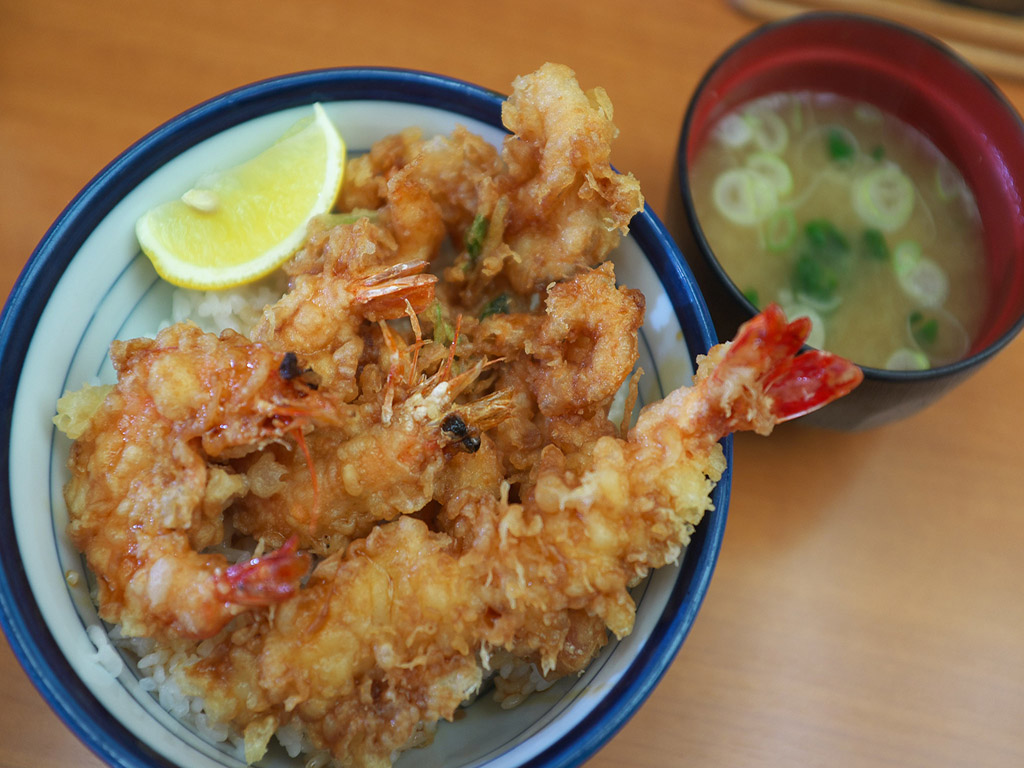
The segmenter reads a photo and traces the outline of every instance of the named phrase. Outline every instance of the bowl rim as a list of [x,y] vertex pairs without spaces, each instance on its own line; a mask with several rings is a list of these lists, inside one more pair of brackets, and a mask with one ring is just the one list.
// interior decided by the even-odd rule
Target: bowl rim
[[[764,23],[736,40],[721,53],[705,71],[694,90],[687,105],[675,157],[675,171],[685,213],[696,244],[712,270],[731,296],[752,316],[758,311],[729,276],[710,247],[699,221],[688,179],[686,153],[693,129],[698,100],[708,89],[713,76],[734,56],[751,42],[782,29],[825,21],[845,21],[871,26],[885,27],[931,47],[978,81],[1017,124],[1024,137],[1024,120],[992,79],[946,43],[922,31],[892,20],[867,14],[847,11],[811,11]],[[924,370],[896,370],[857,364],[867,376],[877,380],[898,384],[931,381],[971,370],[986,362],[1024,330],[1024,312],[1015,322],[987,346],[954,362]]]
[[[319,101],[390,101],[440,108],[499,128],[503,94],[459,79],[418,70],[389,67],[340,67],[304,71],[262,79],[212,97],[164,122],[119,154],[76,194],[44,234],[18,278],[0,314],[0,361],[6,374],[0,381],[0,404],[7,416],[0,425],[0,458],[10,468],[11,419],[20,374],[35,329],[57,282],[90,233],[126,194],[159,168],[192,146],[228,128],[271,112]],[[727,466],[712,495],[714,506],[694,532],[666,607],[625,675],[583,719],[526,764],[535,768],[563,768],[581,763],[603,746],[635,713],[670,666],[689,631],[706,594],[721,546],[731,489],[732,437],[722,439]],[[10,472],[6,473],[0,495],[0,622],[11,648],[34,686],[65,725],[96,755],[112,766],[170,766],[174,765],[133,736],[115,716],[105,709],[76,675],[55,642],[34,600],[19,600],[19,595],[31,594],[13,527]],[[692,355],[703,354],[718,341],[707,306],[679,249],[647,203],[631,224],[631,233],[657,273],[676,314]]]

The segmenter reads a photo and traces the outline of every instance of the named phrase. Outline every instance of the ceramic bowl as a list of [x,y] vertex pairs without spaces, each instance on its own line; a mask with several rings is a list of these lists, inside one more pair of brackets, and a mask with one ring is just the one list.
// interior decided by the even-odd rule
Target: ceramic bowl
[[[500,121],[501,95],[463,82],[418,72],[384,69],[339,69],[295,74],[244,87],[197,106],[157,129],[121,154],[73,200],[42,239],[11,294],[0,321],[4,418],[0,449],[9,468],[0,509],[0,615],[11,646],[41,694],[72,731],[105,762],[119,766],[244,766],[239,754],[226,743],[213,743],[172,717],[141,685],[133,657],[100,652],[90,636],[104,635],[85,579],[71,587],[64,575],[85,572],[84,562],[65,536],[67,515],[62,497],[69,443],[51,424],[56,401],[65,389],[114,378],[107,353],[111,340],[151,334],[170,313],[172,288],[159,279],[138,247],[133,233],[136,217],[153,205],[183,193],[205,170],[231,165],[258,152],[319,101],[357,154],[377,139],[414,124],[429,134],[449,132],[459,123],[497,143],[506,135]],[[641,705],[677,653],[695,617],[711,577],[724,529],[731,475],[728,471],[714,491],[714,510],[698,528],[679,566],[662,569],[637,588],[638,614],[634,633],[608,646],[580,678],[567,679],[511,711],[502,711],[484,695],[455,724],[442,724],[432,745],[405,753],[399,766],[566,766],[578,764],[600,748]],[[620,281],[646,292],[649,315],[641,339],[646,401],[690,380],[694,357],[716,341],[708,311],[672,239],[649,209],[643,210],[614,256]],[[275,747],[266,766],[302,766]],[[731,462],[731,441],[724,444]]]
[[904,418],[926,407],[968,377],[1008,343],[1024,326],[1024,123],[993,83],[941,42],[903,26],[867,16],[842,13],[810,13],[763,25],[731,46],[713,63],[698,85],[685,113],[673,175],[674,192],[669,202],[673,231],[686,253],[711,310],[720,337],[727,338],[757,310],[725,271],[707,240],[695,208],[688,170],[718,118],[748,101],[779,91],[811,91],[833,93],[873,104],[919,129],[957,166],[974,193],[981,214],[987,263],[988,301],[982,326],[964,359],[924,371],[898,371],[865,367],[865,382],[850,395],[803,419],[808,423],[844,430],[869,428]]

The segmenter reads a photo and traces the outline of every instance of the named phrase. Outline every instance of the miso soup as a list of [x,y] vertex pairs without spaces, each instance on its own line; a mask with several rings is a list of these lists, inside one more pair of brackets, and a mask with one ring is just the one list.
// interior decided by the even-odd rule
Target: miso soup
[[985,299],[984,257],[980,217],[972,193],[956,168],[918,130],[870,105],[833,94],[794,92],[774,94],[748,103],[718,121],[689,171],[695,207],[710,247],[734,283],[759,307],[778,302],[790,317],[809,316],[813,329],[809,343],[867,366],[896,369],[921,369],[951,363],[965,355],[980,325]]

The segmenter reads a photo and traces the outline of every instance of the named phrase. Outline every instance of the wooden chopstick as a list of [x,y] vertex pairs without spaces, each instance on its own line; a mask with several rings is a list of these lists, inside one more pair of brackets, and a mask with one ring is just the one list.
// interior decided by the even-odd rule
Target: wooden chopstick
[[926,0],[729,0],[730,4],[740,11],[759,18],[774,20],[809,11],[822,10],[862,13],[892,20],[934,35],[941,39],[981,69],[992,75],[1001,75],[1024,79],[1024,18]]

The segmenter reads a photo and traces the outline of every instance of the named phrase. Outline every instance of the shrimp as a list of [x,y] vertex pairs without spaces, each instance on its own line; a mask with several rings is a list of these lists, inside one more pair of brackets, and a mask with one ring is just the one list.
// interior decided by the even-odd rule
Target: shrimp
[[615,433],[615,427],[607,418],[610,402],[634,369],[638,359],[638,331],[643,321],[645,301],[641,291],[616,286],[613,264],[607,262],[596,268],[585,270],[564,281],[548,285],[542,304],[536,311],[501,313],[468,325],[466,350],[502,359],[502,366],[496,375],[499,385],[515,392],[512,409],[495,436],[511,464],[508,471],[533,465],[543,444],[554,442],[561,447],[585,439],[585,432],[595,435]]
[[447,137],[440,136],[420,141],[414,148],[414,155],[403,160],[402,166],[387,172],[385,205],[381,209],[381,218],[394,232],[406,259],[422,258],[433,259],[439,254],[442,240],[447,235],[465,247],[465,235],[475,217],[492,206],[489,201],[493,196],[493,178],[500,170],[500,160],[496,149],[490,144],[459,126]]
[[[179,672],[178,683],[186,693],[204,697],[207,712],[216,720],[232,720],[246,736],[246,757],[250,763],[262,757],[271,733],[282,724],[298,720],[313,744],[344,758],[344,764],[363,767],[389,765],[392,753],[408,746],[423,724],[453,718],[458,707],[482,684],[482,669],[477,659],[479,624],[487,620],[487,607],[461,568],[447,535],[431,532],[422,520],[404,517],[376,527],[370,535],[319,563],[302,592],[259,623],[218,644],[219,651]],[[248,691],[244,705],[238,705],[237,690]]]
[[515,256],[504,261],[504,275],[517,293],[531,293],[551,281],[567,278],[583,267],[596,265],[605,259],[644,202],[638,181],[630,174],[619,174],[610,164],[611,141],[617,135],[611,102],[601,87],[584,93],[570,68],[547,63],[532,74],[515,79],[512,94],[502,107],[502,121],[515,137],[504,142],[503,158],[509,171],[495,181],[501,196],[508,200],[507,213],[498,224],[503,232],[503,241]]
[[[499,152],[490,142],[458,125],[449,136],[424,137],[418,128],[409,128],[376,142],[368,153],[353,157],[348,161],[343,188],[339,198],[340,210],[366,209],[379,210],[383,219],[390,219],[393,209],[408,201],[423,212],[422,199],[403,197],[404,184],[411,183],[426,191],[440,214],[448,233],[454,236],[466,228],[484,203],[494,179],[502,170]],[[395,178],[402,180],[397,184],[391,184]]]
[[[241,611],[283,601],[295,592],[309,565],[309,554],[297,550],[316,530],[317,496],[298,494],[281,515],[306,522],[301,535],[270,537],[282,551],[241,566],[230,566],[222,555],[203,552],[222,543],[225,511],[240,498],[259,498],[266,474],[252,482],[234,466],[270,452],[301,457],[303,485],[309,486],[309,471],[318,471],[307,440],[318,450],[331,446],[332,435],[346,434],[333,453],[320,450],[321,468],[339,469],[336,453],[346,443],[352,452],[380,444],[402,452],[409,477],[419,479],[429,460],[413,461],[413,445],[431,445],[434,463],[447,443],[433,404],[445,393],[461,391],[443,382],[403,404],[404,420],[378,437],[375,431],[356,435],[365,424],[365,408],[344,404],[353,375],[339,361],[350,347],[362,348],[363,322],[401,315],[432,300],[434,277],[422,274],[425,263],[394,265],[366,276],[346,280],[343,269],[304,275],[277,304],[267,309],[254,343],[231,331],[217,338],[188,325],[172,326],[153,339],[114,343],[111,354],[120,380],[73,446],[69,464],[72,476],[65,490],[70,516],[69,534],[100,581],[101,617],[122,624],[126,635],[208,638]],[[348,465],[340,486],[352,497],[366,492],[369,508],[396,488],[377,465],[377,491],[370,493],[369,481]],[[381,520],[415,508],[396,498],[387,505],[392,514],[376,513]],[[415,432],[432,419],[438,439],[431,443]],[[355,530],[342,521],[341,530]]]
[[237,613],[280,602],[294,594],[308,567],[308,558],[289,543],[276,553],[231,566],[223,555],[202,552],[221,543],[224,535],[223,510],[245,490],[245,480],[226,465],[228,459],[277,441],[314,423],[333,423],[338,417],[336,403],[299,380],[281,377],[282,355],[228,330],[221,337],[205,334],[192,324],[179,324],[162,331],[156,338],[114,343],[110,354],[119,379],[73,445],[69,459],[70,478],[65,488],[71,541],[83,552],[99,583],[100,616],[107,621],[121,623],[124,635],[202,638],[213,635]]
[[637,333],[643,321],[645,302],[643,294],[636,290],[616,288],[613,264],[607,262],[548,289],[545,304],[545,318],[536,337],[526,347],[533,360],[533,388],[541,412],[547,416],[587,412],[603,407],[604,411],[638,360]]
[[347,401],[358,396],[357,372],[364,345],[362,334],[365,322],[402,317],[410,305],[417,313],[433,302],[436,277],[426,272],[427,261],[394,263],[396,247],[389,232],[364,218],[352,224],[342,224],[314,236],[287,267],[293,276],[291,288],[277,303],[265,309],[262,320],[252,332],[253,339],[293,352],[302,357],[320,382]]
[[619,173],[610,165],[610,145],[617,132],[611,102],[602,88],[583,92],[570,68],[548,63],[534,73],[514,80],[512,94],[502,107],[502,121],[512,135],[504,140],[500,154],[488,143],[459,126],[450,135],[425,138],[411,130],[384,139],[367,154],[349,161],[340,203],[345,210],[357,207],[379,210],[381,221],[392,229],[406,259],[437,258],[442,233],[446,233],[458,250],[454,264],[443,273],[451,287],[446,304],[465,312],[504,287],[521,296],[541,293],[549,282],[563,280],[604,260],[644,203],[638,181],[630,174]]
[[647,406],[625,438],[604,435],[572,452],[546,445],[528,483],[520,487],[518,504],[476,496],[463,509],[450,505],[439,519],[458,535],[466,550],[462,560],[476,559],[480,580],[497,585],[504,604],[491,606],[500,615],[512,610],[525,618],[510,649],[522,656],[535,656],[544,671],[565,667],[564,642],[579,622],[569,619],[573,611],[600,618],[620,638],[631,632],[635,608],[627,589],[654,569],[677,560],[711,503],[710,493],[726,466],[719,440],[730,431],[753,430],[766,435],[774,424],[815,409],[853,389],[863,378],[859,368],[824,351],[796,355],[810,328],[804,318],[788,324],[779,308],[773,305],[742,327],[734,341],[714,348],[700,360],[694,386],[678,389],[660,402]]
[[306,451],[300,452],[283,443],[269,446],[265,452],[236,464],[240,471],[275,472],[275,477],[267,490],[246,495],[232,508],[235,528],[277,546],[297,535],[300,547],[321,555],[344,548],[354,539],[366,536],[376,523],[419,511],[433,498],[434,486],[452,455],[477,451],[481,433],[501,422],[510,410],[511,391],[503,389],[465,403],[457,400],[479,377],[487,363],[479,362],[462,373],[452,377],[445,366],[382,409],[376,399],[353,404],[361,416],[343,424],[323,426],[306,438]]

